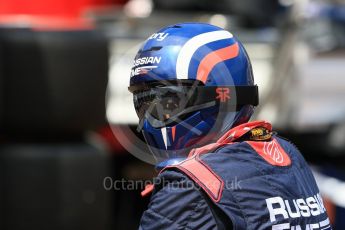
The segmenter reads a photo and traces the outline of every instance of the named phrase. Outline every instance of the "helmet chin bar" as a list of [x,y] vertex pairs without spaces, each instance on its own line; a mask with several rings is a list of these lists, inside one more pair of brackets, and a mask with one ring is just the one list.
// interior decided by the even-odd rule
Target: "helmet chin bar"
[[[222,119],[216,119],[215,115],[211,112],[205,112],[208,114],[203,114],[203,112],[198,112],[175,126],[184,133],[182,137],[175,137],[179,140],[175,140],[178,144],[167,148],[159,144],[159,139],[157,135],[162,131],[152,127],[146,119],[145,124],[146,129],[143,133],[146,141],[147,141],[150,150],[157,162],[156,168],[161,168],[186,158],[189,153],[192,149],[214,142],[227,131],[233,127],[233,126],[242,115],[247,112],[248,106],[244,106],[240,111],[232,112],[223,112],[219,115]],[[188,125],[192,125],[195,121],[198,125],[192,127],[200,131],[199,135],[194,132],[183,132],[183,129],[188,129]],[[225,119],[232,122],[226,123],[221,121]],[[204,116],[210,116],[207,120]],[[218,132],[212,132],[212,130],[218,130]],[[170,127],[166,129],[172,129]]]
[[[152,127],[150,123],[146,119],[144,122],[144,127],[143,134],[146,141],[151,152],[155,158],[158,163],[164,161],[168,159],[177,158],[185,158],[188,154],[191,149],[196,147],[197,143],[198,144],[206,143],[206,138],[209,138],[209,135],[207,135],[212,128],[214,124],[215,119],[212,117],[205,119],[203,112],[198,111],[191,116],[187,118],[182,122],[177,123],[174,127],[176,127],[176,137],[174,141],[167,145],[164,145],[162,133],[163,134],[161,129]],[[170,130],[171,132],[172,127],[167,127],[162,129],[164,130]],[[166,136],[172,141],[172,135]],[[210,114],[213,112],[207,112]]]

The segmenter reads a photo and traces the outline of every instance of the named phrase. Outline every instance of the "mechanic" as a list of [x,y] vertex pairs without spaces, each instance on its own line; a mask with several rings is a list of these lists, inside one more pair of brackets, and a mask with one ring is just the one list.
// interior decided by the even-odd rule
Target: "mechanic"
[[148,208],[143,214],[139,229],[248,229],[252,230],[271,229],[279,230],[286,229],[296,230],[331,229],[330,223],[317,186],[311,171],[298,149],[290,142],[273,132],[271,124],[265,121],[248,122],[258,104],[258,87],[254,83],[251,63],[241,42],[228,31],[212,25],[201,23],[182,23],[163,28],[146,40],[136,55],[131,73],[129,90],[133,93],[134,104],[139,120],[138,131],[141,131],[157,163],[156,167],[160,172],[153,185],[146,188],[141,195],[153,194]]

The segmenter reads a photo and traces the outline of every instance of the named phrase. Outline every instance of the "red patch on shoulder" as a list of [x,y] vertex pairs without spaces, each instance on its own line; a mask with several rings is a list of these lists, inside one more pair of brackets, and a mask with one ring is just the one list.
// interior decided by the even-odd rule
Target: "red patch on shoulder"
[[217,202],[221,199],[224,183],[222,179],[205,163],[200,159],[198,155],[195,155],[190,158],[188,158],[184,161],[179,164],[166,167],[161,172],[166,169],[173,168],[177,168],[186,174],[191,179],[196,183],[203,188],[203,189],[213,201]]
[[272,165],[279,166],[287,166],[291,165],[291,160],[287,153],[285,151],[280,145],[276,139],[274,139],[270,141],[257,142],[253,141],[247,141],[248,144],[263,158],[269,163]]

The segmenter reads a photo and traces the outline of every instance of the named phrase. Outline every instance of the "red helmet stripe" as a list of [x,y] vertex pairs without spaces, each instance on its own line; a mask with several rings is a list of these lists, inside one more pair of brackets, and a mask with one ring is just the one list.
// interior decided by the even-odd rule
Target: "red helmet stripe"
[[215,51],[210,53],[203,58],[198,68],[197,75],[197,80],[199,80],[205,83],[207,79],[210,72],[211,72],[215,65],[223,61],[231,59],[237,57],[239,53],[239,46],[237,42],[236,43],[232,45]]

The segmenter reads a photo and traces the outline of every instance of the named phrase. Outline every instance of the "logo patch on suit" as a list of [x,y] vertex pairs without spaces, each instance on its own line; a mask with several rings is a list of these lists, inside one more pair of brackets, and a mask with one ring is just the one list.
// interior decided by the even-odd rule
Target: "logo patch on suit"
[[271,141],[262,141],[258,142],[254,141],[247,141],[248,144],[265,160],[272,165],[279,166],[287,166],[291,164],[291,162],[290,158],[283,148],[280,145],[276,139],[272,139]]

